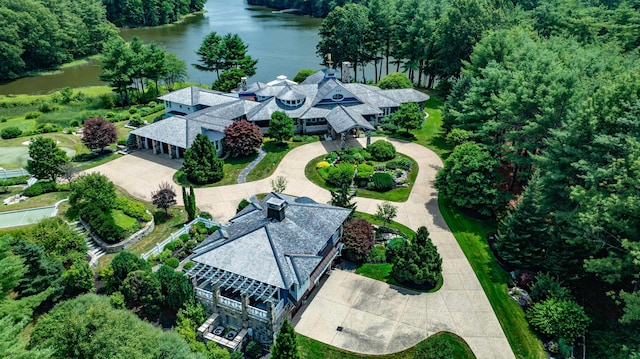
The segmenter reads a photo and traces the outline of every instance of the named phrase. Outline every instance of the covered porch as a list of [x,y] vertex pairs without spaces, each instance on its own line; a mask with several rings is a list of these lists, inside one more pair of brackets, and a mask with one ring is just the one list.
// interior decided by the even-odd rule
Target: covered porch
[[337,106],[326,115],[326,119],[329,124],[328,135],[334,139],[340,138],[340,149],[345,150],[347,138],[349,137],[358,138],[363,131],[367,139],[367,147],[371,142],[371,132],[376,130],[373,124],[377,119],[379,114],[377,109],[369,108],[362,108],[358,106],[347,107],[343,106]]

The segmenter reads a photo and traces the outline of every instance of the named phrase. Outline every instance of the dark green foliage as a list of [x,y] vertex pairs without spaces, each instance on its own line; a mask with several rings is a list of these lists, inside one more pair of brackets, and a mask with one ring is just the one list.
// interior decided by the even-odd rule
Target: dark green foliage
[[577,338],[581,336],[585,333],[590,321],[581,306],[572,300],[562,300],[552,297],[542,302],[536,303],[527,313],[527,318],[534,329],[541,333],[548,335],[558,339],[562,338],[572,343]]
[[211,89],[223,92],[231,92],[235,89],[237,89],[241,81],[242,77],[245,77],[246,75],[241,69],[234,68],[220,74],[219,78],[211,85]]
[[372,155],[372,159],[376,161],[387,161],[395,158],[396,154],[396,150],[394,146],[390,142],[382,140],[377,140],[371,144],[367,147],[367,151]]
[[47,294],[53,300],[57,300],[62,293],[62,278],[63,268],[61,263],[45,255],[44,251],[39,245],[24,241],[20,241],[14,247],[13,252],[23,258],[26,270],[18,285],[15,290],[19,297],[25,297],[42,293],[49,288],[52,289]]
[[116,28],[106,20],[104,8],[100,0],[64,0],[53,2],[41,0],[10,1],[4,0],[0,2],[2,13],[0,17],[0,26],[5,32],[0,47],[0,80],[9,80],[24,76],[27,72],[40,69],[53,69],[62,64],[71,60],[95,54],[101,51],[105,41],[118,34]]
[[41,247],[48,256],[62,263],[67,267],[79,260],[83,260],[86,258],[87,246],[85,239],[74,230],[64,220],[57,218],[46,218],[31,227],[25,235],[25,239]]
[[137,310],[139,307],[141,312],[148,316],[154,316],[158,314],[160,310],[160,305],[163,299],[161,286],[159,280],[155,274],[149,271],[137,270],[129,273],[123,282],[120,288],[128,307]]
[[413,129],[419,129],[422,125],[425,115],[424,113],[416,103],[404,103],[398,110],[392,114],[391,119],[394,123],[394,124],[400,128],[405,128],[407,133]]
[[260,128],[253,123],[245,120],[238,121],[235,121],[230,125],[225,128],[225,136],[223,140],[225,150],[229,151],[232,157],[247,157],[255,154],[262,144],[263,136]]
[[33,176],[42,180],[50,180],[55,181],[58,176],[62,174],[61,166],[68,162],[66,154],[63,150],[59,148],[54,140],[44,137],[35,137],[29,145],[29,155],[30,159],[27,161],[26,170]]
[[300,84],[301,83],[305,81],[307,77],[308,77],[315,73],[317,71],[310,69],[303,69],[299,71],[292,80],[293,81]]
[[167,259],[164,264],[165,264],[170,267],[175,269],[176,268],[179,266],[179,261],[177,258],[171,257]]
[[413,85],[409,79],[407,78],[406,74],[397,72],[393,72],[385,76],[379,81],[378,86],[382,89],[396,89],[409,88],[413,88]]
[[263,350],[262,345],[258,342],[254,341],[250,341],[247,345],[244,352],[249,358],[256,359],[260,358],[262,356]]
[[119,96],[119,102],[121,106],[130,103],[128,86],[133,85],[136,67],[139,67],[136,56],[129,45],[119,37],[117,37],[107,43],[102,54],[101,60],[102,74],[98,77],[103,81],[108,82],[109,84]]
[[149,271],[150,268],[147,262],[130,252],[122,251],[115,256],[111,263],[107,272],[103,274],[103,278],[107,287],[107,291],[110,293],[117,291],[119,289],[129,273],[139,270]]
[[504,203],[497,187],[499,180],[498,172],[499,162],[483,147],[475,143],[467,142],[455,148],[453,152],[444,162],[444,168],[437,175],[435,184],[440,194],[448,198],[459,207],[469,210],[484,216],[491,216]]
[[[159,279],[163,296],[163,305],[172,310],[176,311],[188,304],[193,304],[194,300],[193,293],[193,289],[190,282],[184,274],[180,271],[175,271],[173,266],[166,262],[167,265],[163,265],[155,274]],[[170,258],[177,260],[176,258]]]
[[271,348],[271,358],[276,359],[299,359],[300,357],[296,336],[293,326],[289,323],[288,319],[285,319],[276,338],[274,345]]
[[75,260],[68,269],[63,272],[63,282],[65,286],[65,297],[71,298],[84,293],[92,292],[94,289],[94,273],[88,262],[84,258]]
[[39,349],[27,349],[28,341],[26,340],[20,335],[26,325],[26,321],[16,323],[13,317],[9,316],[0,317],[0,356],[5,358],[28,359],[51,359],[52,351],[48,349],[41,350]]
[[342,240],[344,244],[343,255],[348,259],[359,264],[365,262],[369,254],[375,243],[375,235],[373,227],[369,222],[363,219],[354,219],[344,224],[344,230]]
[[336,166],[330,167],[327,180],[328,183],[336,187],[340,188],[344,186],[350,186],[355,172],[355,167],[348,163],[343,162]]
[[350,184],[343,184],[335,190],[331,190],[331,194],[332,198],[330,203],[335,206],[352,209],[355,210],[356,206],[356,203],[352,203],[351,201],[355,195],[355,191],[351,188]]
[[195,219],[196,215],[196,205],[194,189],[191,185],[190,188],[189,194],[187,194],[186,190],[183,186],[182,188],[182,192],[184,205],[186,212],[187,210],[188,217],[188,221],[191,221]]
[[251,204],[250,203],[248,200],[244,199],[242,199],[239,203],[236,210],[236,213],[238,213]]
[[199,184],[204,184],[213,183],[219,181],[223,178],[223,161],[217,157],[215,148],[206,135],[202,134],[198,134],[191,147],[186,150],[184,154],[184,158],[183,169],[189,181]]
[[123,211],[123,213],[130,217],[143,220],[142,221],[149,221],[153,218],[150,214],[146,212],[146,207],[142,203],[128,199],[127,197],[121,196],[117,196],[113,208]]
[[78,358],[138,358],[142,359],[165,358],[176,358],[193,359],[198,358],[190,350],[187,343],[171,332],[165,332],[139,319],[129,311],[113,308],[108,297],[91,294],[87,294],[59,304],[48,313],[41,317],[33,329],[31,337],[31,345],[38,349],[48,348],[54,351],[52,358],[69,359]]
[[274,111],[271,116],[271,120],[269,124],[269,128],[268,135],[278,141],[278,143],[282,143],[292,137],[294,133],[294,127],[293,120],[284,112],[278,111]]
[[395,182],[393,176],[386,172],[377,172],[371,177],[374,188],[376,191],[380,191],[382,192],[387,191],[395,186]]
[[13,127],[7,127],[2,130],[0,134],[1,139],[10,139],[19,137],[22,135],[22,131],[20,128],[11,126]]
[[10,243],[14,239],[8,235],[0,236],[0,300],[4,300],[7,295],[19,284],[22,277],[28,269],[24,265],[24,259],[11,251]]
[[536,275],[536,281],[531,287],[530,294],[532,299],[537,302],[545,300],[549,298],[555,298],[560,300],[571,299],[571,294],[569,289],[564,286],[562,282],[555,277],[547,273],[540,273]]
[[369,253],[366,260],[367,263],[384,263],[387,261],[386,252],[386,247],[383,245],[379,244],[374,246]]
[[388,241],[386,245],[386,253],[387,261],[392,263],[399,252],[403,251],[406,243],[408,239],[401,237],[396,237]]
[[114,0],[103,0],[106,10],[106,15],[109,21],[113,22],[116,26],[121,27],[155,26],[172,23],[180,19],[180,17],[190,13],[202,10],[206,1],[202,0],[181,0],[177,1],[169,0],[145,1],[122,0],[118,1]]
[[45,193],[56,192],[57,188],[55,181],[40,181],[27,188],[23,191],[23,195],[29,197],[33,197],[38,196]]
[[91,229],[91,232],[98,236],[99,238],[107,243],[116,243],[124,239],[125,230],[116,224],[114,219],[110,210],[105,211],[98,208],[89,208],[89,209],[81,213],[81,218],[86,221]]
[[410,283],[417,285],[436,286],[441,278],[442,272],[442,260],[436,248],[431,241],[427,228],[423,226],[419,228],[415,237],[406,243],[394,253],[392,260],[393,265],[392,270],[392,274],[399,282]]

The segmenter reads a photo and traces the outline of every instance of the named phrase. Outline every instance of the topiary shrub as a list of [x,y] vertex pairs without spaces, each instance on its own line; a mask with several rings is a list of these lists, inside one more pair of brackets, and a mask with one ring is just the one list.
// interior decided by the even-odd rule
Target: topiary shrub
[[176,268],[179,266],[179,261],[177,258],[171,257],[170,257],[163,263],[175,269]]
[[184,270],[188,270],[194,267],[195,265],[195,263],[190,261],[186,263],[185,263],[183,267]]
[[383,140],[379,140],[367,146],[367,151],[371,154],[372,158],[377,161],[387,161],[393,159],[396,155],[396,150],[394,146],[389,142]]
[[131,116],[128,125],[131,126],[136,127],[140,127],[144,126],[144,122],[140,116],[141,115],[136,114],[136,115]]
[[377,191],[385,191],[389,190],[394,187],[395,183],[393,176],[388,173],[384,172],[377,172],[379,173],[374,173],[372,177],[371,177],[374,188]]
[[364,164],[358,164],[357,169],[356,178],[359,179],[368,180],[374,173],[374,167],[370,165]]
[[330,167],[327,179],[327,182],[333,186],[340,187],[351,184],[355,171],[355,167],[348,163],[340,163],[338,166]]
[[180,240],[176,240],[169,242],[165,247],[165,249],[169,250],[172,252],[174,251],[178,248],[182,246],[183,242]]
[[2,130],[1,134],[0,132],[0,137],[3,139],[9,139],[16,138],[22,135],[22,131],[20,128],[11,126],[13,127],[8,127]]

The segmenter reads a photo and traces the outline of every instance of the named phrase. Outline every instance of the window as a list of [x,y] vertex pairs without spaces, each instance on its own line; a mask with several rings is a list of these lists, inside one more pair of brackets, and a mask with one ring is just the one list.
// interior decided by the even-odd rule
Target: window
[[337,93],[333,95],[332,98],[333,101],[341,101],[345,98],[344,97],[342,94],[338,93]]

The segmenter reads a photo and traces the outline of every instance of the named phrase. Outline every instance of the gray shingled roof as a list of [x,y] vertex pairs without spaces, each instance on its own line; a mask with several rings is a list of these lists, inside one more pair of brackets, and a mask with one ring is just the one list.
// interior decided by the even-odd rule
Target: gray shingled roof
[[204,89],[195,86],[191,86],[186,88],[174,91],[158,98],[159,100],[168,101],[189,106],[193,106],[199,104],[207,106],[213,106],[232,101],[237,100],[237,97],[230,94],[226,94],[222,92]]
[[316,95],[313,101],[312,106],[316,105],[321,101],[328,96],[329,93],[338,87],[343,88],[345,92],[352,94],[356,99],[362,103],[366,102],[361,99],[355,92],[351,91],[336,79],[328,79],[326,82],[322,83],[319,87]]
[[382,95],[386,96],[399,103],[407,103],[411,102],[420,103],[426,101],[430,98],[429,95],[423,93],[413,89],[393,89],[389,90],[381,90]]
[[306,98],[306,94],[303,92],[298,90],[294,87],[289,86],[285,86],[282,90],[281,92],[276,95],[276,98],[283,101],[288,100],[293,101],[300,100]]
[[312,84],[317,85],[321,83],[324,80],[325,76],[325,70],[320,70],[309,76],[300,84],[306,85],[310,85]]
[[[132,134],[163,142],[183,148],[186,146],[186,132],[187,128],[186,124],[187,120],[182,116],[173,116],[168,118],[131,131]],[[200,133],[200,127],[196,127],[196,133]],[[193,128],[189,128],[190,132],[192,132]]]
[[339,105],[330,111],[326,116],[327,121],[336,132],[341,133],[357,127],[374,131],[375,127],[362,117],[362,115],[357,111],[344,106]]
[[[305,197],[299,199],[281,194],[271,193],[260,202],[249,206],[232,218],[228,227],[219,229],[194,249],[195,255],[192,260],[197,263],[205,264],[273,285],[287,290],[293,283],[304,283],[322,259],[319,255],[329,239],[348,217],[351,210],[317,203]],[[281,222],[266,217],[267,203],[272,197],[286,201],[285,219]]]
[[400,103],[384,95],[383,94],[382,90],[376,87],[357,83],[342,84],[346,89],[360,98],[364,102],[369,104],[374,105],[380,108],[387,107],[399,107]]

